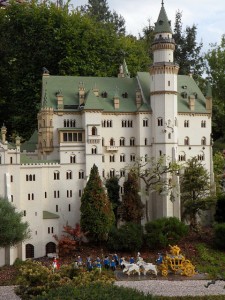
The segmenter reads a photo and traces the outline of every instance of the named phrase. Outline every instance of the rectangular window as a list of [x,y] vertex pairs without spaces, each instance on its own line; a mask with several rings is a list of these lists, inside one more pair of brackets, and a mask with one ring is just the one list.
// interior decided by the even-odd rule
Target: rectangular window
[[22,215],[26,216],[26,210],[24,210],[24,214]]
[[11,195],[11,202],[13,202],[13,195]]
[[58,205],[56,205],[56,212],[58,212]]
[[48,227],[48,234],[50,234],[50,227]]
[[130,161],[133,162],[135,161],[135,156],[136,155],[132,154],[130,156]]
[[47,198],[47,192],[45,192],[45,198]]
[[57,191],[54,191],[54,198],[59,198],[59,193],[61,192]]
[[72,190],[67,190],[67,198],[71,198],[72,196]]
[[13,182],[13,176],[11,174],[10,179],[10,181]]
[[103,154],[102,158],[102,162],[105,162],[105,158]]
[[54,233],[54,229],[55,228],[51,227],[51,233]]
[[144,141],[145,146],[147,146],[147,138],[145,138]]
[[13,162],[13,158],[11,156],[10,158],[10,164],[14,163]]
[[82,195],[82,190],[79,190],[79,197],[83,196]]
[[69,213],[71,210],[71,205],[69,203],[68,208]]

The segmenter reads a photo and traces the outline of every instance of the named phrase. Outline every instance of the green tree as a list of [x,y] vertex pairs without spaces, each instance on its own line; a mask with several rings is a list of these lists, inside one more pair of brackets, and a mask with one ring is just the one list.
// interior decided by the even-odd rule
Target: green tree
[[211,49],[207,52],[206,57],[208,68],[208,74],[211,80],[213,96],[213,114],[212,112],[213,120],[213,138],[216,140],[220,138],[225,142],[225,101],[224,103],[225,95],[225,75],[224,77],[225,69],[225,35],[222,35],[221,42],[218,46],[218,44],[211,45]]
[[82,230],[87,233],[90,238],[96,241],[101,241],[106,240],[109,232],[111,228],[114,223],[115,219],[112,207],[112,205],[109,200],[102,183],[101,179],[99,175],[97,166],[95,164],[91,170],[89,179],[83,193],[81,200],[81,205],[80,209],[81,213],[81,218],[80,222]]
[[22,220],[23,214],[22,212],[17,212],[15,207],[6,199],[0,198],[0,221],[1,219],[0,226],[0,247],[2,247],[15,246],[17,243],[22,242],[29,238],[30,236],[29,226],[27,222],[23,222]]
[[204,70],[204,60],[201,52],[203,45],[202,41],[198,44],[196,40],[197,36],[197,27],[194,23],[192,26],[187,26],[183,32],[182,15],[182,11],[177,11],[175,19],[175,22],[173,38],[174,38],[176,43],[176,47],[174,55],[175,61],[180,65],[179,74],[183,75],[188,75],[191,71],[195,79],[198,79],[203,74]]
[[215,178],[216,190],[217,194],[219,194],[224,191],[223,190],[225,187],[225,181],[224,177],[225,169],[225,159],[224,155],[220,152],[216,152],[213,157],[214,174]]
[[211,194],[212,190],[210,183],[210,179],[208,171],[204,167],[200,161],[199,163],[198,158],[194,157],[189,159],[183,173],[180,177],[181,206],[182,208],[182,219],[188,221],[190,225],[190,228],[195,229],[197,228],[197,217],[201,215],[201,212],[209,209],[214,202],[213,198]]
[[129,222],[140,223],[143,216],[143,210],[144,206],[141,200],[141,198],[139,194],[139,189],[138,178],[136,174],[134,172],[130,171],[128,174],[127,180],[124,183],[124,194],[122,197],[122,204],[121,204],[123,215],[123,220],[127,222]]
[[224,194],[220,194],[217,199],[216,205],[215,216],[215,221],[219,223],[225,223],[225,194],[223,193]]
[[117,222],[118,218],[117,209],[118,211],[118,206],[119,206],[121,202],[120,201],[119,190],[120,192],[119,178],[117,177],[111,177],[106,180],[105,186],[106,186],[109,199],[112,204],[113,209],[116,221]]
[[121,34],[125,34],[125,22],[124,18],[120,15],[118,15],[115,11],[111,12],[109,8],[108,4],[106,0],[88,0],[88,4],[80,7],[81,12],[85,13],[86,14],[97,21],[97,22],[105,24],[111,24],[115,28],[116,32]]

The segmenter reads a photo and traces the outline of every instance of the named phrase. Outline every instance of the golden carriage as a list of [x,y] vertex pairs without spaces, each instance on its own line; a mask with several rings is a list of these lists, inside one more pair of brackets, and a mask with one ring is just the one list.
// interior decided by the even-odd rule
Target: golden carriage
[[179,247],[177,246],[170,246],[170,253],[166,255],[161,264],[159,268],[160,268],[161,273],[163,276],[167,276],[169,271],[173,272],[177,274],[188,276],[192,276],[196,274],[195,269],[195,268],[192,263],[183,256],[180,252],[181,251]]

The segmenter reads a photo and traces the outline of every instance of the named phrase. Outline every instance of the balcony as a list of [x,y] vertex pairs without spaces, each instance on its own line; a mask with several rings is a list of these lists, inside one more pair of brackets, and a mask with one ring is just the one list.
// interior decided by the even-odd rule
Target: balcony
[[106,150],[109,151],[118,151],[119,147],[118,146],[110,145],[111,146],[106,146]]

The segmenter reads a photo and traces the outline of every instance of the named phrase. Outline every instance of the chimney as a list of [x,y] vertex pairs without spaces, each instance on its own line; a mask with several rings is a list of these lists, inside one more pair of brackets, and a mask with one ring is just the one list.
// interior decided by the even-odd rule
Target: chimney
[[59,109],[63,109],[64,104],[63,103],[63,95],[60,89],[56,94],[57,100],[57,108]]
[[136,103],[137,109],[139,109],[142,103],[142,98],[140,89],[138,88],[136,91]]
[[2,141],[3,144],[7,143],[6,142],[6,134],[7,130],[4,124],[3,125],[1,129]]
[[189,109],[192,111],[196,110],[195,109],[195,96],[194,95],[190,95],[189,98]]
[[120,101],[119,97],[116,95],[114,97],[114,109],[119,109]]
[[80,105],[84,104],[85,94],[85,89],[84,84],[85,83],[81,82],[79,84],[79,91],[78,89],[79,93],[79,105]]

